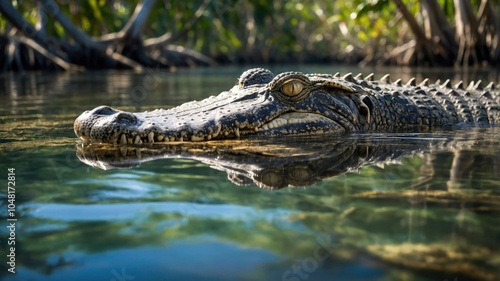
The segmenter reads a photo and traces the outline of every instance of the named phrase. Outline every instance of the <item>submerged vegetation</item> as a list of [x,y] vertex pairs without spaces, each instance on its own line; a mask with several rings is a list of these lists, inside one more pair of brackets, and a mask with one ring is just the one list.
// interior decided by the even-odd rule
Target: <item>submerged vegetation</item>
[[147,67],[167,67],[222,63],[247,63],[332,62],[374,64],[428,65],[497,65],[500,61],[500,15],[499,0],[424,0],[418,1],[406,0],[302,1],[226,0],[222,1],[200,0],[179,1],[63,0],[17,1],[0,1],[0,71],[18,71],[36,69],[59,69],[72,70],[106,68],[132,68],[137,70]]

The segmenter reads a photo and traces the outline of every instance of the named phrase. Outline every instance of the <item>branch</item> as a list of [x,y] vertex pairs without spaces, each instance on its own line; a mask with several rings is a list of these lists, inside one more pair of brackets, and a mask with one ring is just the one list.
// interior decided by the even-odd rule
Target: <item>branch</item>
[[422,13],[427,30],[427,37],[431,42],[435,42],[433,37],[439,38],[438,43],[447,50],[446,51],[452,53],[452,57],[456,57],[456,52],[457,44],[454,37],[454,34],[451,27],[446,19],[446,16],[444,12],[437,2],[436,0],[421,0],[422,9]]
[[488,0],[482,0],[480,7],[478,11],[477,20],[479,23],[479,32],[488,38],[485,42],[490,49],[490,59],[494,62],[500,62],[500,21],[494,10],[492,3]]
[[75,41],[79,43],[94,49],[102,51],[105,49],[105,46],[101,44],[96,42],[89,36],[76,27],[64,14],[53,0],[40,0],[48,14],[50,15],[61,24],[61,25]]
[[209,57],[202,54],[191,49],[186,48],[181,46],[173,45],[169,45],[164,48],[169,51],[178,53],[194,59],[205,63],[209,65],[215,65],[217,64],[214,60]]
[[110,49],[108,49],[108,51],[106,54],[106,56],[113,60],[131,68],[132,68],[137,71],[141,71],[143,70],[143,66],[139,63],[131,59],[116,52],[114,52]]
[[65,70],[83,71],[85,68],[82,67],[74,64],[69,63],[60,58],[46,50],[43,46],[40,45],[32,39],[31,38],[23,37],[18,37],[14,40],[18,40],[28,46],[42,55],[57,65]]
[[155,0],[146,0],[146,3],[137,5],[131,18],[124,27],[120,31],[107,34],[103,35],[96,39],[97,42],[104,43],[108,43],[115,42],[121,40],[127,40],[126,38],[132,39],[135,35],[140,42],[140,33],[143,29],[147,19]]
[[29,23],[12,5],[11,1],[0,1],[0,13],[4,15],[7,20],[15,27],[26,35],[42,45],[47,46],[49,41],[47,37],[45,36]]
[[7,36],[5,39],[8,41],[4,51],[5,55],[5,60],[3,63],[2,69],[1,72],[4,72],[9,70],[10,67],[12,69],[11,65],[15,58],[16,49],[17,49],[16,43]]
[[41,35],[46,36],[47,34],[46,29],[47,15],[44,10],[43,7],[40,2],[37,2],[37,6],[36,8],[38,13],[38,17],[37,17],[35,26]]
[[205,0],[199,7],[192,18],[186,23],[181,31],[176,34],[172,36],[170,32],[168,32],[159,37],[153,38],[148,39],[144,41],[144,47],[155,47],[161,45],[166,45],[172,43],[176,41],[187,34],[201,17],[208,6],[212,0]]
[[112,33],[106,34],[99,37],[95,39],[98,42],[105,44],[113,42],[118,40],[123,37],[124,34],[120,32],[114,32]]
[[153,6],[154,6],[155,0],[145,0],[137,5],[131,18],[119,33],[119,37],[123,37],[122,39],[128,40],[141,41],[141,34],[143,30],[148,18]]
[[401,0],[393,0],[393,1],[398,9],[400,11],[407,22],[414,35],[415,35],[418,42],[425,42],[426,38],[424,33],[413,16],[408,10],[406,6],[403,4]]
[[481,62],[486,59],[488,56],[485,51],[484,46],[486,45],[484,36],[478,32],[478,22],[472,11],[472,6],[470,1],[454,0],[455,10],[456,36],[460,42],[460,46],[458,56],[458,62],[462,62],[464,64],[468,64],[471,59],[474,64]]
[[429,45],[429,42],[425,36],[424,32],[422,30],[413,16],[408,10],[401,0],[393,0],[398,9],[402,14],[416,38],[417,42],[417,45],[422,47],[424,52],[428,57],[431,64],[434,60],[434,56],[432,51]]
[[[68,33],[76,42],[95,50],[111,60],[117,62],[134,69],[135,70],[141,70],[143,69],[141,65],[133,60],[113,51],[109,48],[107,48],[105,44],[95,41],[89,36],[76,27],[60,10],[57,4],[52,0],[40,0],[49,14],[55,18],[63,27]],[[156,0],[146,0],[146,2],[153,2]]]

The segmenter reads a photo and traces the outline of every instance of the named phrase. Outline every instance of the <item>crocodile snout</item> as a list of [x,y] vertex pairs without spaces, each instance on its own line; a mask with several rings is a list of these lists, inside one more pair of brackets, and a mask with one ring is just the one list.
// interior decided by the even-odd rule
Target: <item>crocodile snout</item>
[[133,114],[128,112],[120,111],[108,106],[99,106],[94,109],[83,112],[74,122],[74,130],[76,135],[84,141],[92,141],[97,140],[101,141],[110,140],[116,137],[115,134],[119,129],[136,125],[139,119]]

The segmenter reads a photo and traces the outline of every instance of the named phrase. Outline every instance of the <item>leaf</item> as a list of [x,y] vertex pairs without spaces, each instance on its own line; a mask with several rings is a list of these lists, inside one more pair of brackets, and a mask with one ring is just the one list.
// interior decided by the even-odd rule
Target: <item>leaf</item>
[[384,10],[389,6],[390,2],[389,0],[377,0],[373,1],[367,2],[358,6],[360,8],[357,13],[357,17],[361,17],[366,15],[369,12],[374,12],[378,13],[383,11]]

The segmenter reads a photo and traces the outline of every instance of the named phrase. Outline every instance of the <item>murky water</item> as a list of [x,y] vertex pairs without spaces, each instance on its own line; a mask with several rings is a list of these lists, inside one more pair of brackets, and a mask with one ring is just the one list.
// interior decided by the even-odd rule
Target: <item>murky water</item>
[[[139,74],[129,72],[45,73],[0,76],[0,147],[2,182],[0,245],[2,280],[390,280],[500,280],[500,129],[468,129],[418,134],[368,134],[326,140],[294,139],[287,143],[255,140],[187,147],[159,145],[130,148],[126,152],[117,148],[78,145],[72,129],[73,120],[83,111],[103,104],[134,111],[173,106],[192,99],[201,99],[232,87],[243,68],[189,69],[171,73],[154,70]],[[500,81],[498,70],[455,72],[449,69],[429,70],[389,69],[394,79],[430,76],[434,79]],[[296,66],[302,72],[359,72],[359,69]],[[13,168],[10,182],[15,182],[15,198],[7,195],[9,168]],[[386,70],[362,69],[363,73],[376,72],[380,78]],[[274,68],[275,74],[285,68]],[[14,265],[16,274],[9,272]]]

